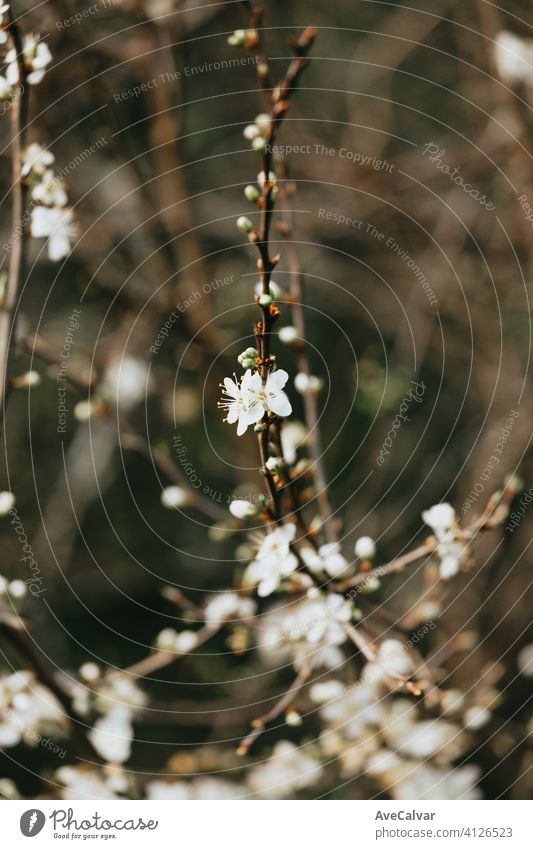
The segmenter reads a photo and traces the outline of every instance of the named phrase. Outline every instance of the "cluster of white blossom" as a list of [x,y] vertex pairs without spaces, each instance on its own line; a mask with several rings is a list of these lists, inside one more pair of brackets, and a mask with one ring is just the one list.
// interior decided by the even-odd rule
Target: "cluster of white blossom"
[[[265,113],[261,113],[255,117],[254,122],[246,126],[243,132],[244,138],[251,142],[252,149],[260,151],[264,149],[267,141],[269,131],[270,131],[271,120],[269,115]],[[275,174],[274,179],[275,182]]]
[[481,772],[473,765],[454,765],[471,747],[470,732],[481,727],[490,720],[491,710],[497,702],[498,694],[492,687],[478,687],[467,695],[458,690],[441,690],[436,700],[435,716],[421,716],[420,706],[411,700],[390,695],[383,683],[391,672],[407,675],[415,671],[415,665],[401,642],[388,639],[375,662],[366,664],[359,681],[349,687],[339,680],[328,680],[315,684],[311,689],[311,699],[320,706],[320,715],[326,727],[321,735],[320,744],[324,757],[339,759],[342,776],[352,778],[365,774],[375,779],[383,790],[396,799],[441,799],[478,798],[480,794],[476,785]]
[[52,694],[36,680],[30,671],[20,670],[0,678],[0,747],[5,748],[16,746],[22,742],[34,747],[45,734],[65,735],[64,717],[61,707]]
[[457,574],[460,568],[461,562],[468,552],[464,543],[455,540],[453,530],[456,525],[456,517],[454,509],[447,503],[441,503],[422,513],[423,520],[433,531],[438,542],[437,554],[440,559],[440,573],[442,578],[447,579]]
[[504,30],[499,32],[495,40],[494,49],[497,70],[502,80],[509,84],[525,84],[530,90],[533,83],[533,39],[526,39]]
[[88,735],[91,742],[98,754],[107,762],[113,764],[122,764],[129,759],[134,735],[133,720],[136,712],[147,704],[146,694],[141,690],[132,676],[119,672],[103,675],[100,667],[91,661],[81,666],[79,671],[80,681],[73,686],[72,701],[74,707],[80,715],[89,717],[94,711],[100,714]]
[[[72,209],[67,207],[68,201],[64,183],[50,167],[55,159],[51,152],[43,149],[37,142],[29,145],[23,153],[21,168],[21,176],[27,182],[32,203],[31,224],[31,233],[34,238],[48,238],[48,255],[50,260],[58,261],[67,256],[70,251],[71,241],[76,235]],[[27,82],[31,85],[36,85],[41,82],[52,59],[48,46],[38,35],[26,34],[23,40],[22,60],[25,66]],[[19,94],[19,60],[13,47],[5,56],[5,75],[0,75],[0,100],[9,103]],[[0,29],[0,44],[7,42],[7,35],[4,29]],[[9,6],[3,5],[0,9],[2,21]]]
[[31,235],[36,238],[47,238],[48,257],[52,261],[59,261],[69,254],[72,240],[76,234],[72,209],[67,207],[68,199],[64,183],[50,167],[54,161],[54,155],[37,143],[31,143],[23,153],[21,174],[28,184],[33,205],[31,217]]
[[242,436],[250,425],[258,425],[265,413],[270,412],[282,417],[290,415],[292,408],[288,398],[283,389],[288,379],[287,371],[280,369],[269,374],[264,383],[258,371],[247,370],[240,380],[225,377],[223,391],[223,398],[219,406],[227,411],[225,421],[231,424],[237,423],[237,435]]
[[[45,74],[46,69],[52,59],[48,46],[38,35],[26,34],[23,40],[23,58],[27,75],[27,80],[30,85],[35,85],[41,82]],[[19,66],[16,52],[13,47],[7,53],[4,60],[6,66],[5,75],[0,75],[0,99],[10,101],[15,97],[19,79]],[[3,27],[0,31],[0,44],[6,44],[8,35]],[[0,15],[3,23],[9,5],[5,4],[0,7]]]
[[258,648],[261,658],[267,665],[275,667],[287,661],[291,661],[296,669],[300,669],[312,658],[316,668],[323,667],[331,669],[341,665],[345,661],[341,647],[347,640],[346,626],[352,618],[357,619],[357,610],[340,595],[331,593],[326,594],[313,587],[304,596],[286,603],[278,603],[265,612],[258,623]]

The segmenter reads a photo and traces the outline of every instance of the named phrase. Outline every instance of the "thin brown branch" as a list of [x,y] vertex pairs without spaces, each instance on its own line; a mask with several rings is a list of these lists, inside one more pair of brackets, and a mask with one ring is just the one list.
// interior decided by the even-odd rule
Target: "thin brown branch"
[[12,47],[16,52],[19,78],[11,110],[12,139],[11,144],[12,190],[12,241],[6,290],[0,309],[0,424],[3,420],[9,392],[8,365],[10,349],[14,342],[17,321],[19,292],[26,272],[27,221],[25,221],[27,201],[27,185],[21,174],[21,166],[22,154],[26,144],[29,97],[29,86],[27,82],[27,72],[24,60],[22,36],[9,3],[8,16],[8,36]]
[[[128,674],[137,677],[145,677],[162,668],[166,667],[190,653],[190,652],[167,651],[159,650],[149,655],[145,658],[130,666],[120,671],[111,673],[110,678],[120,674]],[[218,625],[207,625],[196,632],[196,642],[194,648],[195,649],[202,645],[218,632],[222,626]]]
[[313,656],[302,668],[287,691],[280,700],[276,703],[272,709],[262,716],[255,719],[252,723],[253,729],[241,742],[237,750],[237,755],[245,755],[261,734],[265,731],[268,724],[275,719],[285,710],[289,707],[308,680],[313,670],[317,656]]
[[[289,200],[293,193],[287,193],[286,184],[280,196],[284,214],[284,222],[280,229],[285,241],[290,275],[291,313],[293,324],[301,341],[297,359],[299,372],[310,376],[311,372],[306,345],[306,331],[303,307],[304,299],[304,283],[297,250],[292,239],[294,227],[294,218]],[[314,392],[305,392],[303,398],[305,423],[307,428],[309,452],[311,463],[311,471],[314,481],[318,506],[325,538],[327,542],[337,542],[337,536],[329,496],[324,466],[322,445],[319,425],[318,398]],[[288,175],[284,173],[285,180]]]

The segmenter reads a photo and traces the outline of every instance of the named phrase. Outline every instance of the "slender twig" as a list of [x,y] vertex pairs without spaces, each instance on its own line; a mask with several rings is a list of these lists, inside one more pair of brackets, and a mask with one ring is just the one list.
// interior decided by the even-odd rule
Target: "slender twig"
[[[361,572],[353,577],[341,582],[331,585],[331,591],[336,592],[343,592],[349,589],[365,583],[372,578],[379,578],[385,575],[399,573],[408,565],[434,553],[439,545],[437,538],[430,537],[426,542],[409,552],[381,566],[376,567],[366,572]],[[489,502],[483,514],[465,529],[456,529],[453,533],[453,541],[469,543],[474,540],[479,532],[493,529],[501,523],[507,514],[509,502],[513,494],[504,490],[501,497],[501,501],[494,505]]]
[[[308,62],[306,56],[317,34],[315,28],[306,28],[298,39],[291,39],[290,43],[294,56],[284,77],[271,92],[270,87],[268,65],[261,51],[262,37],[260,28],[264,10],[260,7],[255,7],[249,2],[243,2],[244,7],[249,19],[248,47],[259,51],[260,60],[257,64],[257,74],[270,111],[270,123],[262,155],[263,188],[259,204],[261,211],[259,231],[252,235],[259,254],[258,264],[261,280],[262,295],[270,295],[270,283],[272,272],[279,260],[279,256],[271,257],[269,240],[274,201],[275,182],[270,179],[273,163],[273,146],[289,105],[289,99],[295,88],[300,75]],[[281,312],[275,304],[265,305],[259,304],[262,317],[255,330],[259,355],[259,371],[264,384],[274,365],[270,349],[272,325]],[[258,435],[258,444],[261,461],[261,472],[271,499],[270,513],[274,521],[281,522],[281,504],[274,477],[267,465],[269,454],[269,432],[275,417],[266,413],[262,421],[263,429]]]
[[345,625],[345,631],[353,643],[369,663],[378,666],[382,671],[385,679],[390,689],[395,690],[401,689],[415,696],[420,696],[422,692],[421,688],[407,676],[399,675],[388,670],[385,665],[380,660],[377,652],[371,643],[364,634],[360,626],[355,627],[349,624]]
[[[290,274],[291,313],[294,326],[301,341],[297,359],[299,372],[309,375],[311,374],[306,345],[306,331],[303,307],[304,299],[304,284],[297,249],[292,239],[294,227],[293,214],[288,198],[292,196],[285,182],[281,195],[281,204],[284,211],[284,222],[280,229],[285,241]],[[328,491],[323,459],[323,454],[319,424],[318,399],[314,392],[305,392],[303,398],[305,422],[308,434],[308,445],[311,462],[311,471],[314,481],[317,501],[322,522],[323,531],[327,542],[337,542],[337,536]],[[285,180],[287,176],[285,171],[284,176]]]
[[268,724],[279,716],[283,711],[289,707],[302,688],[308,680],[313,670],[316,660],[316,654],[303,666],[289,688],[280,700],[276,703],[272,709],[262,716],[252,721],[253,729],[241,742],[237,750],[237,754],[244,755],[248,752],[252,745],[265,730]]
[[14,341],[18,312],[18,301],[20,288],[26,272],[26,259],[27,229],[25,219],[27,200],[27,185],[21,174],[22,153],[26,145],[27,124],[29,100],[29,87],[27,81],[27,72],[24,60],[22,36],[9,3],[7,32],[12,46],[16,53],[19,79],[11,109],[12,138],[11,145],[12,179],[12,243],[9,261],[8,277],[5,294],[0,307],[0,425],[3,421],[9,392],[8,367],[10,348]]
[[[159,650],[147,656],[147,657],[124,669],[111,673],[109,677],[113,677],[122,674],[128,674],[137,677],[145,677],[162,668],[163,668],[191,653],[189,652],[169,651]],[[221,625],[207,625],[197,631],[195,635],[196,639],[194,647],[191,651],[197,648],[206,642],[220,630]]]

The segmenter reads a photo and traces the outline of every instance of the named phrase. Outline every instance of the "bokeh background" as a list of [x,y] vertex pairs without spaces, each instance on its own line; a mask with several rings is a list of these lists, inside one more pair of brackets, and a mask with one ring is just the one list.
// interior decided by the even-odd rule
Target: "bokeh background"
[[[248,53],[228,46],[226,36],[245,21],[239,3],[117,2],[100,5],[80,23],[58,26],[80,10],[75,2],[16,3],[25,29],[45,34],[55,60],[42,83],[32,93],[30,139],[51,148],[74,205],[79,235],[69,260],[54,266],[36,239],[21,303],[16,370],[38,369],[42,385],[12,395],[5,428],[2,489],[11,489],[47,590],[24,607],[36,645],[67,673],[89,660],[122,668],[142,658],[163,626],[182,627],[185,615],[161,588],[182,588],[198,603],[213,589],[231,587],[242,566],[226,503],[232,495],[260,493],[255,440],[225,425],[216,406],[219,380],[236,370],[236,355],[253,340],[254,249],[235,228],[236,216],[251,213],[241,190],[257,177],[258,159],[241,130],[262,108],[253,65],[208,67]],[[426,3],[267,2],[265,46],[273,71],[281,74],[289,58],[286,37],[310,24],[319,28],[315,48],[278,141],[310,147],[287,158],[296,245],[305,279],[305,310],[313,371],[326,381],[320,400],[324,462],[347,551],[363,532],[376,538],[382,563],[424,537],[420,511],[442,500],[455,505],[460,521],[471,521],[510,472],[518,472],[527,492],[533,480],[529,443],[531,428],[529,283],[533,259],[533,231],[518,197],[533,199],[533,72],[507,70],[494,44],[503,30],[529,42],[533,22],[529,2]],[[468,631],[473,650],[450,660],[452,680],[459,688],[484,677],[504,693],[492,719],[476,743],[475,763],[483,767],[483,795],[522,798],[528,794],[526,741],[528,678],[518,673],[517,656],[528,641],[531,510],[516,527],[480,538],[474,571],[457,578],[433,643]],[[233,767],[233,748],[255,714],[239,705],[266,699],[292,677],[289,669],[277,679],[263,673],[255,652],[229,652],[225,635],[147,684],[153,707],[143,712],[131,764],[141,774],[171,761],[173,772],[188,774]],[[89,392],[68,385],[66,432],[58,432],[57,360],[74,309],[81,309],[71,348],[70,370],[108,405],[86,422],[72,412]],[[20,746],[0,755],[0,770],[30,796],[42,790],[39,776],[51,768],[47,751]],[[369,603],[399,622],[421,592],[422,573],[388,579]],[[188,480],[176,451],[176,437],[202,486],[204,509],[167,510],[160,502],[162,487]],[[412,405],[382,467],[375,461],[412,379],[425,384],[423,402]],[[8,521],[1,518],[2,575],[21,577],[19,544]],[[9,237],[9,120],[2,119],[2,243]],[[320,791],[347,798],[371,793],[363,781],[337,785],[334,779]],[[482,477],[512,410],[518,412],[496,468]],[[494,207],[488,210],[437,165],[453,168]],[[190,300],[155,354],[151,349],[171,311]],[[297,729],[264,735],[258,753],[267,754],[277,737],[301,738]],[[273,228],[283,257],[274,279],[283,287],[289,273],[281,235]],[[409,261],[417,265],[438,301],[431,304]],[[360,228],[326,219],[323,211],[359,220]],[[32,351],[36,336],[53,363],[47,366]],[[285,349],[282,362],[292,375],[296,370],[295,354]],[[303,417],[301,398],[291,390],[296,417]],[[114,404],[118,369],[122,368],[119,405]],[[318,733],[312,718],[305,734]],[[432,162],[427,144],[440,151]]]

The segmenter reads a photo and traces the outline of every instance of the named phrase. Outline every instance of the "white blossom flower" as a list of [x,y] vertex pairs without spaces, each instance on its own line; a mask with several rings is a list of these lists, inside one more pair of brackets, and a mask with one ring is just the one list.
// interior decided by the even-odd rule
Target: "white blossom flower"
[[491,713],[488,708],[477,705],[473,705],[464,712],[463,721],[465,728],[472,730],[476,730],[484,726],[491,718]]
[[290,544],[294,539],[296,528],[294,524],[285,524],[268,533],[261,544],[257,556],[249,565],[244,576],[245,585],[257,585],[258,596],[264,597],[269,595],[277,589],[283,577],[290,575],[298,567],[298,561],[296,555],[290,551]]
[[296,391],[303,395],[308,394],[318,394],[321,390],[323,386],[323,380],[317,376],[308,374],[304,372],[299,372],[294,379],[294,384]]
[[131,721],[131,710],[123,705],[115,705],[107,714],[96,721],[88,736],[97,753],[109,763],[124,763],[130,757],[133,734],[133,727]]
[[280,416],[288,416],[293,411],[287,395],[283,391],[283,387],[288,379],[288,373],[281,369],[269,374],[265,383],[263,383],[259,372],[246,371],[239,384],[234,380],[225,377],[223,393],[226,397],[218,405],[227,410],[226,421],[231,424],[238,423],[237,435],[242,435],[250,425],[259,422],[265,412],[272,412]]
[[376,552],[376,548],[374,540],[368,536],[362,536],[355,542],[354,551],[356,556],[361,559],[374,559]]
[[288,659],[292,660],[295,669],[300,670],[309,660],[310,656],[314,656],[316,666],[333,669],[341,665],[344,659],[340,646],[348,639],[344,629],[344,623],[349,621],[351,614],[350,607],[339,594],[329,598],[319,593],[313,598],[306,597],[290,605],[274,605],[258,622],[258,649],[263,661],[270,666],[277,666]]
[[162,491],[160,498],[162,506],[168,509],[177,509],[185,506],[188,502],[188,494],[183,488],[175,485],[165,487]]
[[422,513],[422,517],[425,523],[431,527],[438,542],[436,552],[440,559],[440,574],[443,579],[447,579],[457,574],[461,561],[465,554],[465,545],[454,540],[452,529],[457,521],[454,509],[447,503],[441,503]]
[[55,157],[51,152],[45,149],[39,143],[32,143],[23,151],[22,159],[21,176],[26,176],[31,172],[40,176],[44,175],[49,165],[53,164]]
[[101,675],[101,670],[97,663],[91,662],[86,662],[80,666],[79,671],[80,677],[85,681],[89,683],[93,683],[99,679]]
[[526,677],[533,677],[533,643],[528,643],[519,652],[517,658],[517,665],[521,674]]
[[380,698],[375,685],[359,681],[348,690],[343,690],[342,695],[327,702],[320,710],[320,716],[327,725],[341,730],[344,737],[351,740],[361,738],[370,726],[379,726],[385,719],[386,714],[384,708],[383,702]]
[[261,383],[261,378],[259,374],[246,371],[240,382],[228,378],[224,378],[223,398],[218,407],[227,410],[225,421],[231,424],[237,423],[237,435],[243,435],[249,426],[258,422],[263,414],[263,409],[259,403],[256,394],[257,382]]
[[101,682],[96,695],[96,707],[101,713],[106,713],[112,710],[116,707],[124,707],[132,711],[146,706],[148,700],[146,695],[140,688],[134,679],[123,674],[115,674]]
[[230,502],[229,507],[229,511],[234,517],[242,520],[254,517],[257,513],[257,508],[250,501],[243,499],[235,499]]
[[16,501],[15,497],[13,493],[9,491],[2,491],[0,494],[0,516],[7,515],[12,508],[13,508]]
[[297,450],[304,442],[307,436],[307,431],[303,423],[296,421],[291,421],[283,424],[281,435],[281,441],[283,454],[283,458],[287,464],[291,465],[295,463],[297,458]]
[[64,207],[68,201],[64,182],[54,174],[53,170],[47,170],[42,176],[41,181],[33,188],[31,193],[32,199],[48,206],[59,207]]
[[332,543],[327,543],[319,547],[318,553],[323,565],[324,569],[329,576],[335,578],[344,574],[349,570],[350,565],[341,552],[339,543],[334,542]]
[[7,800],[17,800],[22,798],[21,794],[16,785],[11,779],[7,778],[0,778],[0,796]]
[[523,39],[508,31],[501,31],[496,37],[494,46],[496,63],[499,75],[506,82],[511,83],[522,82],[531,83],[533,79],[533,39]]
[[345,688],[341,681],[333,679],[330,679],[325,681],[320,681],[312,685],[309,691],[310,698],[317,704],[324,704],[333,700],[340,699],[345,693]]
[[298,748],[291,742],[282,740],[275,744],[271,757],[266,761],[254,767],[249,773],[248,782],[253,792],[262,798],[285,798],[294,792],[314,785],[320,781],[322,770],[322,766],[316,758],[306,753],[302,748]]
[[130,356],[113,358],[106,369],[102,382],[101,389],[105,397],[117,404],[120,409],[128,411],[134,408],[139,402],[143,400],[150,388],[148,367],[144,361]]
[[34,238],[48,238],[48,256],[51,261],[59,261],[70,253],[71,241],[76,235],[77,231],[73,222],[73,213],[72,209],[42,206],[38,206],[32,211],[31,228],[31,233]]
[[0,7],[0,45],[6,43],[8,38],[6,30],[3,28],[4,20],[4,16],[6,12],[7,12],[9,8],[9,4],[2,4]]
[[243,619],[249,618],[254,616],[256,609],[255,602],[251,599],[239,596],[236,592],[226,592],[213,596],[207,604],[205,608],[205,620],[207,624],[214,625],[219,625],[228,620]]
[[151,800],[191,800],[192,784],[185,781],[169,781],[155,780],[147,783],[146,788],[146,799]]
[[[47,65],[51,62],[52,57],[48,47],[45,42],[39,40],[38,36],[29,34],[24,37],[23,51],[23,55],[27,73],[27,81],[31,84],[37,84],[43,79]],[[11,85],[16,85],[19,80],[19,73],[16,50],[12,49],[7,53],[5,61],[8,65],[6,75],[8,80]]]
[[290,346],[295,342],[300,339],[297,329],[294,326],[288,325],[279,329],[278,334],[279,340],[284,344]]
[[35,681],[31,673],[25,670],[21,670],[0,679],[0,747],[9,747],[18,745],[22,740],[29,745],[36,744],[36,734],[50,727],[50,722],[55,725],[58,732],[62,733],[64,717],[61,707],[52,694],[44,687]]
[[445,580],[454,576],[458,573],[460,566],[461,560],[465,553],[465,546],[458,542],[451,541],[447,542],[440,542],[437,548],[437,553],[440,558],[440,576]]
[[119,790],[116,786],[112,772],[107,774],[103,771],[85,767],[64,766],[56,771],[55,778],[64,788],[61,793],[62,798],[66,800],[91,799],[109,800],[118,798],[117,794]]
[[423,521],[431,528],[438,540],[443,540],[453,526],[456,520],[454,508],[449,503],[443,503],[432,506],[429,510],[423,511],[422,516]]
[[259,400],[261,400],[266,410],[270,411],[281,417],[285,417],[291,414],[292,408],[287,395],[282,391],[289,377],[286,371],[279,369],[269,374],[266,383],[265,387],[260,389],[258,393]]

